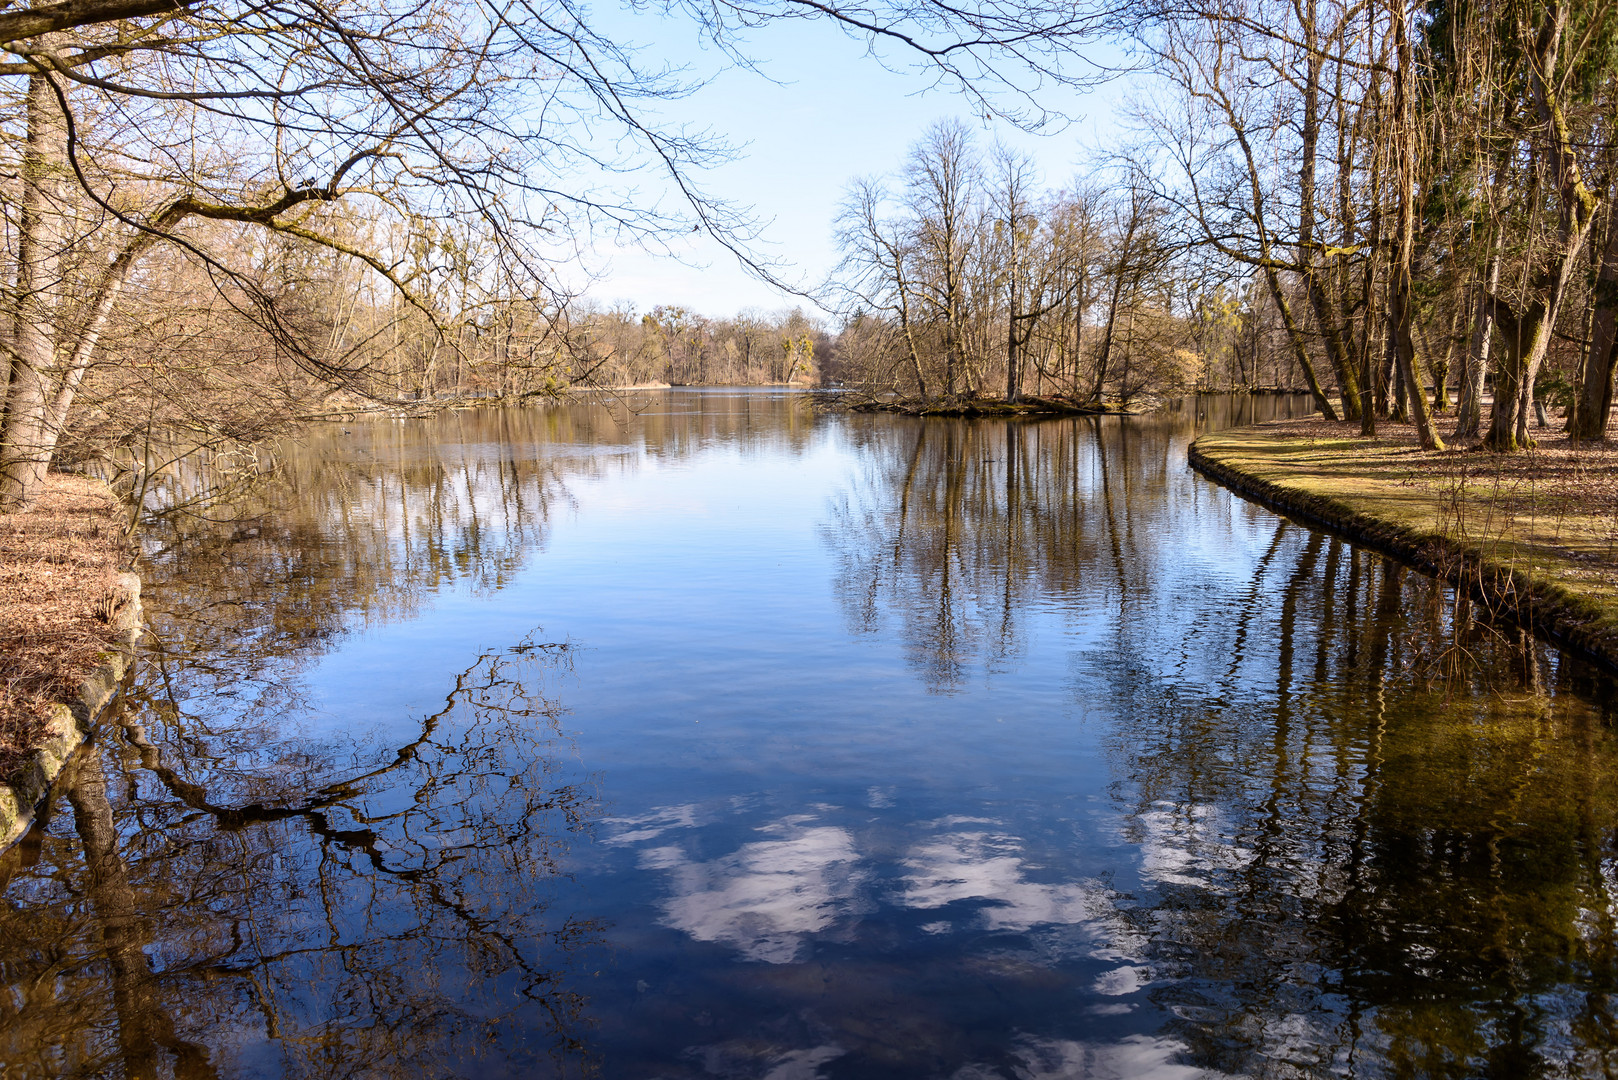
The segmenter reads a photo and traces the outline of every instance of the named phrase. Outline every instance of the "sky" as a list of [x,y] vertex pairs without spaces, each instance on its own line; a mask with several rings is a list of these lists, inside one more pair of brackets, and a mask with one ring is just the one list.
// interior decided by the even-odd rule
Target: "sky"
[[[838,262],[832,223],[851,178],[896,173],[908,148],[933,121],[954,117],[973,124],[981,148],[999,140],[1034,157],[1048,187],[1064,186],[1117,134],[1114,117],[1124,84],[1116,81],[1082,96],[1066,95],[1058,104],[1081,118],[1057,134],[1029,135],[1003,122],[991,128],[975,123],[970,105],[959,93],[936,87],[925,73],[890,71],[865,54],[865,45],[824,22],[796,21],[753,33],[748,50],[763,74],[737,68],[710,46],[704,48],[691,22],[650,13],[600,10],[596,25],[619,40],[645,45],[649,56],[689,66],[693,74],[712,74],[711,81],[693,96],[661,106],[664,119],[707,127],[743,148],[736,159],[700,175],[710,193],[749,207],[766,223],[759,251],[784,263],[777,275],[812,290]],[[697,235],[678,260],[629,248],[597,247],[590,256],[596,277],[586,295],[604,305],[626,304],[643,313],[660,304],[682,306],[711,317],[728,317],[745,310],[774,311],[799,306],[816,314],[813,304],[757,280],[717,243]],[[1102,45],[1095,55],[1117,62],[1119,53]]]

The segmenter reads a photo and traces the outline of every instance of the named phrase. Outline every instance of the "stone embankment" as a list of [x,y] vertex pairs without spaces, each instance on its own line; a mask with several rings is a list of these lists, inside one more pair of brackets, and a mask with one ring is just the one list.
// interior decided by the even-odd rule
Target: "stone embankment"
[[140,578],[117,569],[129,558],[118,499],[98,480],[52,475],[41,503],[32,513],[0,515],[0,644],[5,651],[0,666],[0,853],[28,832],[36,810],[67,761],[81,745],[116,694],[130,665],[143,622]]
[[1618,672],[1618,446],[1574,446],[1551,440],[1531,454],[1495,455],[1473,449],[1421,452],[1407,426],[1384,425],[1382,438],[1358,439],[1357,426],[1313,418],[1205,434],[1192,443],[1188,459],[1195,470],[1270,508],[1385,553],[1466,590],[1497,616],[1505,617],[1612,672]]

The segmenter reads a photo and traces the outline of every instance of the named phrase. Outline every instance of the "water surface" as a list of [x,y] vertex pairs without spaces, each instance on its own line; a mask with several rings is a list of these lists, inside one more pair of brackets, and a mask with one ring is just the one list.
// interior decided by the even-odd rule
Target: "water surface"
[[330,427],[289,450],[283,475],[220,511],[155,521],[142,567],[152,632],[124,706],[71,768],[40,826],[0,861],[0,1073],[7,1076],[956,1078],[1604,1075],[1616,1069],[1618,762],[1610,682],[1413,572],[1251,505],[1188,472],[1184,447],[1199,430],[1305,409],[1294,399],[1187,399],[1152,417],[995,422],[823,414],[801,393],[667,391],[615,403]]

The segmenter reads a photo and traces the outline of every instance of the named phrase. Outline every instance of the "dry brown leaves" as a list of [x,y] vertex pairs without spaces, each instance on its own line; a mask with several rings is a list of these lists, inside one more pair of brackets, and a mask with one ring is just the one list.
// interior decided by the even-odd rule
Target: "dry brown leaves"
[[77,476],[50,474],[44,496],[31,513],[0,514],[0,777],[9,776],[38,739],[49,703],[69,701],[114,642],[114,632],[101,614],[118,572],[128,561],[129,546],[123,534],[118,502],[100,483]]

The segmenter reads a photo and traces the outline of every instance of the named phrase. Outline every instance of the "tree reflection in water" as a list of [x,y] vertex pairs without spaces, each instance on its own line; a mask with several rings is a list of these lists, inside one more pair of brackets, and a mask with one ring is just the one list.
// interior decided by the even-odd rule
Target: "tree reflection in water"
[[885,417],[853,431],[866,465],[857,483],[834,503],[824,533],[840,564],[834,584],[855,633],[878,633],[889,618],[896,620],[914,666],[931,689],[947,693],[967,683],[975,666],[990,674],[1003,670],[1023,646],[1022,623],[1052,608],[1077,624],[1104,617],[1112,628],[1150,642],[1154,635],[1122,620],[1131,589],[1155,596],[1174,548],[1162,542],[1205,507],[1167,497],[1183,482],[1184,445],[1200,431],[1294,414],[1292,399],[1184,398],[1163,412],[1134,418],[1102,417],[1035,422],[895,420]]
[[[193,738],[153,744],[135,706],[122,711],[103,738],[80,755],[58,794],[72,806],[73,830],[36,831],[23,863],[28,879],[0,929],[7,946],[4,1059],[36,1064],[14,1075],[148,1077],[165,1061],[175,1075],[413,1075],[464,1072],[473,1061],[492,1060],[483,1075],[519,1074],[541,1061],[553,1072],[587,1071],[581,1038],[585,997],[571,985],[576,953],[597,931],[591,924],[551,916],[547,910],[561,855],[596,813],[592,784],[571,774],[556,705],[538,692],[566,655],[564,646],[536,645],[484,656],[458,679],[440,711],[422,719],[417,738],[376,757],[378,764],[307,792],[281,778],[266,781],[250,803],[230,799],[241,787],[229,773],[216,788],[209,757],[175,748],[206,741]],[[306,746],[307,772],[338,773],[338,765]]]
[[[1190,1064],[1232,1075],[1481,1076],[1612,1075],[1618,1068],[1618,743],[1613,733],[1618,687],[1514,626],[1488,621],[1465,596],[1370,552],[1270,515],[1250,515],[1256,554],[1248,580],[1221,579],[1218,559],[1168,543],[1223,493],[1185,475],[1163,443],[1190,436],[1186,419],[1138,422],[906,424],[870,440],[862,482],[832,509],[825,536],[838,561],[837,591],[854,632],[902,635],[915,672],[934,692],[957,693],[1029,646],[1021,624],[1037,609],[1057,610],[1075,626],[1074,684],[1081,711],[1104,724],[1125,836],[1138,850],[1142,891],[1110,898],[1130,925],[1148,929],[1133,969]],[[995,853],[965,853],[936,874],[940,887],[960,889]]]
[[[1016,423],[813,416],[776,398],[669,395],[626,428],[606,408],[479,414],[327,432],[225,521],[173,516],[156,526],[146,568],[155,633],[126,704],[60,788],[53,819],[0,861],[8,904],[0,916],[0,1067],[20,1076],[555,1075],[946,1077],[1587,1075],[1618,1071],[1613,1014],[1618,763],[1611,684],[1398,565],[1249,505],[1186,472],[1180,451],[1197,429],[1254,419],[1277,401],[1191,402],[1157,417]],[[558,575],[514,583],[588,484],[623,511],[607,528],[646,520],[621,478],[660,458],[681,466],[658,474],[697,571],[651,599],[626,588],[573,683],[569,648],[540,638],[474,655],[486,627],[589,607],[605,577],[574,583],[572,605],[550,606]],[[462,672],[425,676],[439,702],[322,728],[315,662],[353,631],[426,612],[450,591],[481,597]],[[707,483],[684,463],[710,450],[733,465],[760,449],[770,478],[859,474],[831,499],[795,491],[791,521],[710,515]],[[601,800],[560,726],[563,686],[613,775],[616,807],[593,842]],[[659,534],[590,556],[610,574],[666,584]],[[785,591],[769,617],[808,613],[779,640],[751,608],[764,580]],[[834,604],[802,548],[804,525],[817,522],[833,576]],[[737,553],[787,539],[786,568],[762,578]],[[610,929],[572,918],[575,907],[613,919]]]
[[[1614,1039],[1614,860],[1618,821],[1618,758],[1611,683],[1515,629],[1476,622],[1466,599],[1391,562],[1281,521],[1274,556],[1259,572],[1274,579],[1230,625],[1203,624],[1186,676],[1122,651],[1092,659],[1128,708],[1111,750],[1130,786],[1138,840],[1192,835],[1191,822],[1213,820],[1224,863],[1180,842],[1180,859],[1196,868],[1181,881],[1159,873],[1156,948],[1163,983],[1151,996],[1177,1018],[1171,1028],[1207,1066],[1262,1075],[1319,1070],[1377,1075],[1604,1075],[1618,1065]],[[1218,672],[1224,694],[1212,697],[1196,686]]]
[[[459,454],[440,424],[435,438],[398,425],[327,436],[290,454],[284,471],[209,516],[165,515],[152,526],[144,570],[153,633],[121,708],[58,783],[48,819],[0,863],[10,903],[0,914],[0,970],[10,993],[0,995],[0,1057],[8,1076],[396,1075],[586,1073],[584,997],[575,984],[579,949],[599,937],[597,926],[549,911],[561,857],[597,814],[595,784],[577,768],[555,693],[569,666],[567,644],[527,641],[482,655],[445,689],[442,707],[414,722],[413,730],[316,738],[300,731],[300,672],[347,629],[411,615],[425,592],[468,578],[473,588],[493,589],[542,543],[547,512],[566,492],[556,463]],[[460,432],[505,438],[520,434],[461,423]]]

